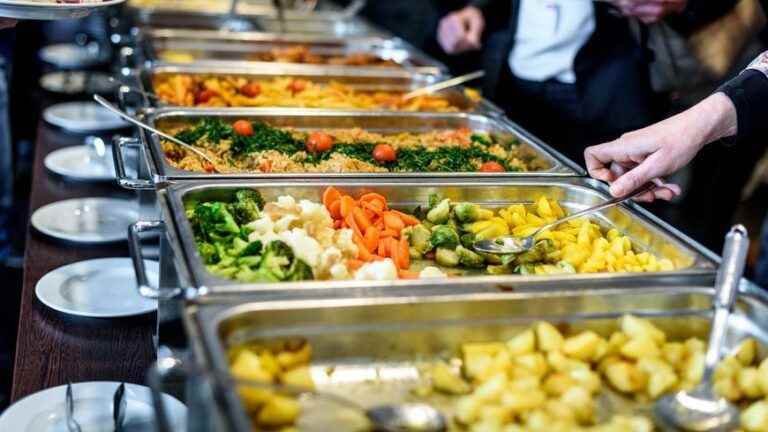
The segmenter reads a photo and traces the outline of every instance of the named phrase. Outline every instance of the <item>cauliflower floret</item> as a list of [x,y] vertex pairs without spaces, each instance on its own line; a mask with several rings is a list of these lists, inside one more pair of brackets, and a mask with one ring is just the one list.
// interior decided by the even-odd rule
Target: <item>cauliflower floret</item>
[[262,235],[268,233],[274,233],[274,229],[275,225],[271,218],[267,215],[263,215],[262,217],[248,224],[247,227],[252,230],[251,235]]
[[297,216],[291,215],[285,215],[277,220],[274,224],[274,231],[279,232],[285,231],[290,229],[293,222],[301,220]]
[[379,281],[396,280],[398,277],[397,269],[392,260],[388,258],[380,261],[376,261],[363,265],[355,274],[355,280],[374,280]]
[[293,249],[295,255],[307,263],[313,270],[318,267],[320,260],[320,255],[322,252],[322,247],[316,240],[308,236],[305,230],[297,228],[295,228],[289,231],[285,231],[279,234],[280,238]]
[[324,225],[332,225],[332,219],[325,206],[319,203],[315,203],[308,200],[301,200],[299,203],[301,220]]
[[337,280],[345,280],[350,278],[350,276],[347,266],[341,263],[339,263],[330,267],[329,273],[332,279]]
[[447,276],[446,274],[442,272],[439,268],[432,266],[428,266],[423,269],[419,274],[419,278],[443,278]]

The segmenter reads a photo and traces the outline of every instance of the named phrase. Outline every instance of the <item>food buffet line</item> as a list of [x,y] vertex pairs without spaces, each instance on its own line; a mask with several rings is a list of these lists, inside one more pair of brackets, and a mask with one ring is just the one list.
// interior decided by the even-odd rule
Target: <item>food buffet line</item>
[[[533,248],[521,254],[491,255],[474,251],[475,242],[505,235],[528,236],[545,223],[611,199],[606,186],[586,177],[583,169],[506,118],[503,112],[471,88],[457,87],[408,99],[405,93],[449,77],[444,66],[389,33],[322,0],[314,11],[290,10],[279,20],[269,5],[235,14],[200,7],[182,8],[182,2],[135,1],[126,11],[136,23],[120,48],[119,107],[192,147],[181,146],[145,129],[115,140],[113,147],[119,185],[140,192],[140,201],[153,208],[128,230],[139,293],[158,302],[158,326],[153,335],[157,346],[188,347],[189,356],[163,350],[149,377],[155,386],[187,402],[189,430],[326,430],[343,425],[358,429],[363,418],[346,404],[319,395],[331,393],[365,407],[404,402],[426,402],[440,409],[455,430],[591,430],[652,431],[648,407],[663,394],[695,386],[701,378],[718,257],[636,204],[629,202],[559,226],[538,236]],[[728,354],[716,376],[717,390],[742,407],[745,431],[767,411],[768,362],[764,362],[768,302],[762,291],[745,281],[728,331]],[[160,284],[150,282],[143,255],[142,234],[160,233]],[[135,176],[128,168],[135,150],[140,154]],[[161,405],[158,418],[167,431],[177,429],[167,423]],[[186,378],[178,388],[166,383],[179,374]]]

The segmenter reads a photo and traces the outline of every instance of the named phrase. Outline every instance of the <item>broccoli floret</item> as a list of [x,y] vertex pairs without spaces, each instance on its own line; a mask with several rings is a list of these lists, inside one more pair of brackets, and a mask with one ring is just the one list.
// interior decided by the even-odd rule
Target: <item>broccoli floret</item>
[[445,267],[454,267],[458,266],[459,262],[459,256],[454,250],[450,249],[442,248],[438,248],[436,251],[435,259],[438,264]]
[[455,251],[458,256],[460,264],[467,267],[474,268],[481,268],[485,266],[485,262],[484,258],[480,255],[462,246],[458,246]]
[[442,224],[448,221],[450,214],[450,199],[444,199],[430,210],[427,215],[427,219],[431,222],[437,224]]
[[421,224],[419,224],[412,227],[409,236],[409,240],[410,246],[414,248],[419,254],[424,254],[433,249],[433,245],[430,241],[432,234],[429,229],[428,229]]
[[206,265],[217,264],[221,259],[221,258],[217,249],[213,244],[206,242],[198,242],[197,247],[198,251],[203,261]]
[[238,190],[235,194],[235,201],[230,204],[229,207],[232,214],[238,224],[243,225],[253,221],[260,217],[260,209],[263,208],[264,201],[260,193],[257,191],[246,189]]
[[240,233],[240,227],[227,209],[225,204],[220,202],[199,203],[195,209],[195,217],[198,233],[204,240],[216,242],[225,241],[232,237]]
[[292,265],[287,274],[286,281],[299,281],[310,280],[314,279],[312,268],[306,263],[302,260],[298,258],[295,258]]
[[294,259],[294,254],[292,249],[285,243],[279,240],[275,240],[268,244],[263,253],[262,260],[259,266],[258,273],[264,280],[275,281],[282,281],[286,279],[288,270]]
[[479,144],[485,146],[491,146],[493,143],[490,136],[488,134],[482,133],[474,133],[470,136],[470,140],[474,143]]
[[456,231],[453,227],[446,225],[438,225],[434,227],[433,226],[430,238],[431,247],[439,247],[453,249],[459,244],[460,240]]
[[263,248],[262,242],[257,240],[247,244],[247,245],[244,249],[240,251],[240,257],[249,256],[256,256],[260,255]]

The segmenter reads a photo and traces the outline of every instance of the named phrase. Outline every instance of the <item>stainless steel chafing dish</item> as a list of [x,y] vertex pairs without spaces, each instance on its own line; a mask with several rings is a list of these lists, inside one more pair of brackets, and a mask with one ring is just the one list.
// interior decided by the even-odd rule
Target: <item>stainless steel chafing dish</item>
[[[173,29],[152,29],[148,28],[140,31],[137,37],[144,58],[149,61],[163,61],[172,63],[221,64],[233,64],[237,66],[239,62],[245,62],[252,67],[263,67],[264,63],[254,59],[254,54],[267,53],[275,49],[283,49],[299,45],[307,47],[311,53],[326,56],[341,56],[359,53],[374,55],[382,59],[392,61],[411,71],[429,74],[442,74],[446,72],[446,67],[401,39],[376,37],[345,37],[302,34],[243,32],[236,33],[205,30]],[[352,69],[371,68],[364,66],[347,66]]]
[[[287,77],[303,79],[319,83],[335,82],[349,86],[359,91],[385,91],[406,92],[440,81],[440,76],[418,73],[402,69],[382,68],[357,70],[344,67],[270,63],[265,63],[263,67],[256,69],[242,65],[215,66],[211,65],[173,65],[160,62],[150,65],[146,65],[133,73],[132,79],[136,80],[136,85],[145,92],[154,93],[153,78],[158,76],[178,74],[201,75],[227,75],[242,76],[257,80],[268,80],[279,77]],[[441,91],[435,94],[446,98],[462,112],[475,112],[502,115],[502,110],[487,100],[473,101],[466,96],[463,87],[455,87]],[[130,89],[122,88],[119,94],[123,106],[132,105],[125,100],[132,93]],[[153,106],[155,102],[145,97],[140,98],[141,107]]]
[[[557,292],[490,294],[460,294],[419,298],[409,297],[366,298],[263,302],[246,296],[238,298],[236,302],[199,302],[185,309],[184,320],[197,359],[204,367],[224,374],[228,372],[227,350],[243,343],[301,339],[309,342],[314,353],[310,371],[318,390],[353,398],[361,406],[373,406],[400,402],[409,397],[411,390],[425,383],[420,366],[455,355],[461,343],[506,340],[538,320],[546,320],[574,332],[589,329],[605,336],[617,328],[617,319],[626,313],[648,318],[674,341],[696,336],[705,339],[711,319],[712,289],[696,285],[672,287],[645,286],[596,290],[565,290]],[[726,348],[733,348],[746,337],[753,337],[763,344],[768,344],[768,306],[764,292],[744,280],[741,295],[730,320]],[[222,422],[214,430],[249,431],[253,428],[243,408],[234,387],[220,387],[214,410],[220,415],[205,420]],[[649,406],[620,397],[608,391],[608,400],[598,404],[598,409],[645,415]],[[315,420],[299,419],[299,430],[328,430],[329,425]],[[431,401],[447,414],[451,414],[452,403],[443,399]],[[328,415],[325,419],[341,430],[342,418]]]
[[[278,196],[288,194],[298,199],[309,199],[319,202],[324,188],[330,184],[354,195],[371,191],[383,194],[393,207],[412,208],[427,201],[429,194],[436,193],[455,200],[472,202],[496,208],[514,203],[531,203],[541,195],[556,199],[569,211],[579,210],[610,198],[604,186],[595,181],[578,178],[557,179],[511,179],[500,182],[476,182],[397,180],[379,181],[374,184],[366,181],[320,181],[222,182],[217,184],[189,182],[173,184],[158,193],[166,231],[176,258],[176,266],[182,277],[201,293],[230,293],[258,292],[267,295],[277,293],[289,296],[294,292],[298,296],[318,290],[343,289],[396,290],[407,290],[410,286],[414,295],[418,295],[421,289],[457,292],[484,290],[542,290],[547,286],[559,289],[594,286],[601,283],[616,286],[621,284],[678,283],[711,283],[714,279],[717,257],[689,238],[635,204],[608,209],[594,216],[603,226],[615,228],[629,236],[635,246],[671,260],[678,270],[655,273],[612,273],[535,276],[512,275],[494,276],[470,276],[436,280],[360,281],[317,281],[271,284],[244,284],[216,277],[207,272],[199,256],[192,231],[185,214],[184,201],[189,200],[225,199],[239,188],[254,188],[259,190],[267,201],[275,200]],[[132,227],[132,243],[134,247],[134,262],[141,291],[151,296],[162,295],[148,285],[136,238],[141,231],[161,228],[161,223],[140,223]],[[165,293],[169,295],[189,294],[189,290],[179,289]]]
[[546,169],[534,172],[484,173],[300,173],[274,174],[210,174],[180,170],[169,165],[156,135],[142,132],[140,136],[141,144],[146,154],[149,171],[149,179],[131,179],[124,174],[122,148],[140,144],[138,140],[117,139],[114,147],[119,184],[132,189],[152,189],[169,181],[184,180],[259,179],[313,178],[362,178],[371,179],[417,177],[424,178],[449,177],[494,179],[527,176],[557,177],[583,175],[583,170],[553,149],[534,138],[515,125],[501,118],[469,113],[416,113],[306,110],[300,109],[180,109],[165,108],[147,111],[144,119],[152,126],[163,130],[170,125],[194,123],[201,118],[210,117],[266,121],[269,125],[307,130],[360,127],[369,131],[395,133],[403,131],[412,132],[426,132],[434,130],[463,128],[502,135],[516,136],[546,164]]

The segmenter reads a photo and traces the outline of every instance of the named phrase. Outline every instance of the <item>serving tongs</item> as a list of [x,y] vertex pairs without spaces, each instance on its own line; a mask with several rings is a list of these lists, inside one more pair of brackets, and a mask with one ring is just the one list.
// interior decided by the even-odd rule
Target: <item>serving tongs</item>
[[481,70],[455,77],[436,83],[416,89],[405,94],[402,98],[403,100],[407,100],[422,96],[453,87],[481,78],[485,76],[485,71]]
[[108,110],[116,115],[133,124],[158,135],[159,136],[191,152],[200,158],[209,163],[212,171],[218,173],[222,173],[217,167],[218,162],[205,153],[191,145],[180,140],[145,123],[133,116],[126,113],[115,106],[99,95],[94,95],[94,100]]

